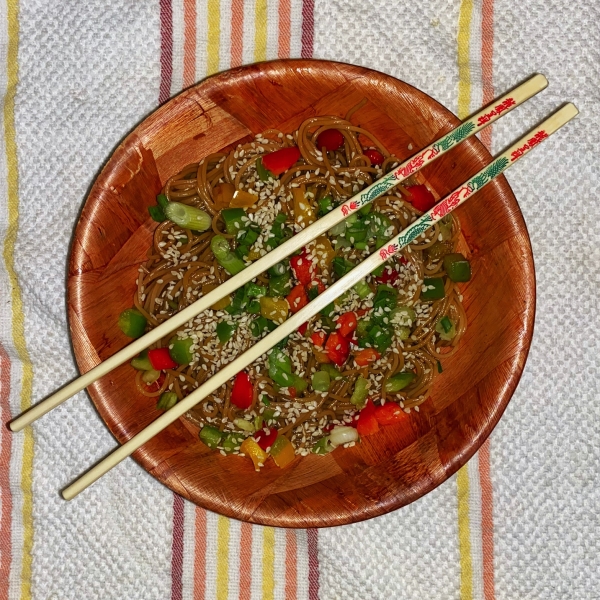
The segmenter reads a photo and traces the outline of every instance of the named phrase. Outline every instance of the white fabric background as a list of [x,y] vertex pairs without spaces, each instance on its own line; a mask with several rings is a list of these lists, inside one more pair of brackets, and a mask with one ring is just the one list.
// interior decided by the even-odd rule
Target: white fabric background
[[[37,401],[77,374],[67,331],[65,289],[67,258],[74,226],[91,182],[114,148],[139,119],[156,108],[159,83],[159,10],[155,3],[93,0],[80,3],[28,0],[20,2],[19,86],[16,104],[16,121],[20,183],[20,229],[14,256],[24,301],[27,345],[34,367],[33,399]],[[57,491],[114,447],[115,442],[83,392],[35,424],[33,597],[61,600],[167,598],[170,594],[172,493],[128,460],[84,496],[66,504]]]
[[[598,311],[600,267],[598,140],[600,40],[598,4],[581,0],[527,0],[518,3],[496,0],[494,83],[499,93],[536,70],[547,74],[552,86],[535,100],[498,123],[494,135],[496,150],[565,100],[573,100],[583,113],[577,121],[509,172],[508,178],[522,206],[532,239],[538,278],[538,310],[531,354],[517,393],[492,437],[497,599],[599,598],[600,433]],[[156,105],[159,83],[159,10],[156,2],[20,0],[20,82],[16,106],[21,218],[15,257],[24,300],[27,343],[34,366],[34,399],[39,399],[75,375],[66,326],[65,287],[67,252],[77,214],[96,173],[126,132]],[[36,423],[33,590],[35,598],[168,599],[170,591],[171,493],[128,460],[74,501],[65,504],[56,491],[113,447],[113,440],[83,393]],[[406,509],[365,523],[320,531],[321,598],[458,598],[460,577],[457,532],[456,486],[454,479]],[[315,56],[361,64],[390,73],[424,90],[455,112],[457,99],[456,30],[459,0],[423,0],[417,4],[349,0],[317,1],[315,11]]]
[[[600,598],[600,397],[599,307],[600,259],[600,172],[597,159],[600,118],[598,78],[600,69],[600,4],[583,0],[529,0],[518,2],[495,0],[494,85],[499,94],[536,71],[546,74],[551,84],[546,91],[495,125],[494,148],[496,152],[561,104],[572,100],[582,112],[579,118],[506,174],[525,216],[532,241],[537,275],[537,309],[533,342],[522,381],[490,441],[494,497],[496,599]],[[370,522],[321,532],[320,551],[324,598],[357,597],[351,577],[357,567],[372,586],[365,598],[457,598],[443,578],[457,565],[455,483],[451,481],[408,508]],[[384,24],[380,19],[382,2],[317,2],[315,56],[353,62],[385,71],[424,90],[455,112],[458,92],[455,30],[457,2],[388,3]],[[426,561],[433,556],[431,541],[438,543],[434,561]],[[412,23],[413,35],[407,35],[406,22]],[[421,572],[424,588],[415,587]],[[446,524],[442,519],[447,510],[452,515]],[[384,554],[372,550],[378,546],[386,549]]]

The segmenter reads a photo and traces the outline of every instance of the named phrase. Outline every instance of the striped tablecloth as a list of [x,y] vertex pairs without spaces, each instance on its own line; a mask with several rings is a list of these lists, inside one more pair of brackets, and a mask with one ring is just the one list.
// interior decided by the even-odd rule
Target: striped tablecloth
[[343,0],[0,0],[0,98],[3,104],[0,140],[0,407],[3,423],[75,375],[66,322],[65,283],[69,240],[89,186],[114,147],[138,121],[170,97],[209,74],[232,66],[279,57],[316,57],[345,61],[385,71],[426,91],[462,117],[534,72],[546,73],[552,84],[547,91],[485,132],[482,140],[495,151],[564,101],[573,100],[581,110],[580,118],[508,173],[508,177],[521,204],[531,234],[538,276],[538,308],[534,339],[523,379],[498,428],[470,463],[437,490],[402,510],[361,524],[325,530],[291,531],[248,525],[198,509],[167,490],[129,459],[71,503],[62,502],[57,492],[115,444],[83,393],[17,436],[0,427],[0,599],[75,600],[226,599],[504,599],[600,599],[600,409],[599,378],[600,195],[598,157],[600,50],[600,4],[583,0],[423,0],[417,3]]

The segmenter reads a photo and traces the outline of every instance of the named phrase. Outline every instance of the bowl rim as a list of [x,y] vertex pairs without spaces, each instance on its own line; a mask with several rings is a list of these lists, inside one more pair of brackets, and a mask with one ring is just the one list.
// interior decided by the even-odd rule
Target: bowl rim
[[[255,514],[242,517],[232,508],[203,495],[201,504],[191,499],[204,508],[231,518],[268,526],[300,528],[337,526],[362,521],[382,515],[407,505],[430,492],[446,481],[472,458],[492,432],[506,409],[521,378],[532,340],[536,306],[536,282],[532,248],[527,228],[517,201],[505,177],[502,175],[489,185],[499,187],[502,194],[507,194],[514,202],[515,215],[520,219],[525,247],[523,251],[525,259],[522,266],[530,276],[531,285],[527,292],[529,301],[524,312],[523,326],[515,354],[520,357],[517,368],[512,370],[509,377],[483,426],[478,429],[475,436],[461,447],[446,464],[444,476],[437,479],[429,478],[412,487],[400,503],[394,495],[390,495],[373,506],[365,507],[349,517],[345,514],[329,513],[325,522],[322,517],[303,517],[302,523]],[[105,188],[112,175],[113,163],[120,152],[126,152],[139,142],[138,132],[150,121],[169,111],[171,106],[202,87],[235,77],[250,75],[258,67],[277,68],[291,64],[298,68],[326,68],[339,67],[362,76],[367,72],[389,80],[402,83],[430,100],[436,112],[443,115],[456,126],[461,122],[450,110],[425,92],[393,76],[377,70],[338,61],[300,59],[279,59],[246,65],[211,75],[176,95],[140,120],[111,154],[89,190],[74,230],[73,240],[80,228],[85,226],[82,212],[88,202],[98,202],[98,193]],[[79,368],[83,372],[84,358],[77,349],[74,321],[79,317],[76,307],[80,306],[79,288],[69,283],[67,294],[68,313],[71,345]],[[132,457],[150,474],[175,492],[189,498],[183,487],[176,487],[155,469],[155,465],[142,447]],[[93,386],[87,392],[102,420],[117,440],[128,437],[125,432],[114,430],[101,403],[97,401],[95,390]],[[468,141],[477,159],[489,163],[493,158],[481,141],[473,137]],[[79,272],[82,259],[82,250],[71,243],[69,259],[69,275]]]

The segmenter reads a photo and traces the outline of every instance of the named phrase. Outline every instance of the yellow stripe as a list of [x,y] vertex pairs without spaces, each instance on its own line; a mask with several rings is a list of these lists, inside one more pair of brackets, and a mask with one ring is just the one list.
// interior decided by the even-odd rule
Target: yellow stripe
[[220,0],[208,0],[207,7],[208,18],[207,71],[207,75],[211,75],[219,70],[220,50]]
[[[24,330],[24,311],[18,279],[14,267],[14,252],[17,234],[19,213],[18,182],[18,167],[14,112],[15,96],[18,79],[18,70],[19,6],[17,1],[7,2],[8,21],[7,87],[3,110],[4,126],[6,142],[8,197],[8,227],[3,250],[3,255],[11,287],[12,317],[13,338],[19,360],[23,366],[23,375],[21,393],[21,412],[31,407],[33,370],[26,346]],[[23,552],[21,578],[21,599],[26,600],[31,598],[33,527],[32,510],[33,506],[32,489],[32,479],[34,444],[32,428],[28,426],[23,433],[24,437],[23,458],[21,473],[21,486],[23,497]]]
[[467,467],[466,465],[459,470],[457,478],[458,496],[458,512],[459,540],[461,575],[461,600],[471,600],[473,596],[473,579],[470,536],[469,503],[469,479]]
[[275,529],[271,527],[265,527],[263,535],[263,596],[262,600],[274,600],[274,573],[275,551]]
[[469,115],[471,92],[470,59],[470,31],[473,9],[473,0],[462,0],[459,13],[458,28],[458,73],[459,77],[458,94],[458,118],[463,119]]
[[[469,480],[468,469],[466,465],[459,470],[457,478],[459,547],[460,554],[461,576],[460,588],[461,594],[461,600],[473,600],[473,576],[470,531],[469,508]],[[463,119],[470,114],[471,89],[470,58],[470,45],[471,25],[473,10],[473,0],[462,0],[459,13],[457,43],[459,84],[458,89],[458,118]]]
[[265,61],[267,52],[267,0],[256,0],[255,11],[255,48],[254,57],[255,61]]
[[229,530],[230,526],[229,519],[219,515],[217,526],[217,579],[216,584],[217,600],[227,600],[228,596],[229,560],[229,540],[230,534]]

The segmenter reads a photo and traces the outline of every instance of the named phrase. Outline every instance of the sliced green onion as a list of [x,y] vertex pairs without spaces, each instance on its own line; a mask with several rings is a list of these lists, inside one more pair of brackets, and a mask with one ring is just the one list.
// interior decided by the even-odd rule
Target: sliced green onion
[[226,342],[230,340],[238,325],[236,324],[229,323],[225,321],[220,321],[216,327],[216,332],[219,339],[220,344],[224,345]]
[[369,203],[360,208],[359,213],[360,215],[364,216],[370,213],[373,207],[371,203]]
[[259,314],[261,310],[260,302],[256,299],[252,299],[248,304],[246,308],[246,311],[251,314]]
[[284,297],[288,295],[291,289],[292,285],[291,278],[289,272],[287,272],[281,276],[273,277],[269,278],[269,297]]
[[225,224],[226,230],[228,234],[237,236],[241,231],[245,231],[247,229],[246,225],[247,219],[245,211],[241,208],[230,208],[221,210],[221,215]]
[[356,242],[354,245],[354,247],[358,250],[367,250],[368,248],[368,244],[365,242]]
[[330,196],[326,196],[322,198],[318,201],[319,216],[322,216],[330,212],[334,207],[333,198]]
[[308,385],[308,384],[305,379],[302,378],[297,375],[293,374],[293,380],[292,387],[294,387],[297,393],[301,393],[305,391],[307,389]]
[[221,440],[223,433],[217,428],[209,425],[205,425],[199,432],[199,436],[200,440],[204,442],[209,448],[214,449],[218,446]]
[[273,174],[263,166],[262,158],[259,157],[256,162],[256,168],[258,176],[261,181],[268,181],[269,177],[274,178]]
[[229,274],[234,275],[242,271],[246,266],[244,262],[231,251],[228,241],[223,236],[215,235],[211,241],[211,249],[216,258],[219,263]]
[[328,235],[334,237],[342,235],[345,231],[346,227],[345,221],[341,221],[341,222],[337,224],[328,231]]
[[386,392],[391,394],[396,393],[406,387],[415,379],[416,375],[411,372],[403,372],[395,375],[387,379],[384,387]]
[[332,262],[333,271],[340,277],[344,276],[346,274],[352,270],[356,265],[344,257],[337,256],[339,257],[334,258]]
[[353,288],[361,300],[365,299],[372,293],[370,287],[364,278],[356,283]]
[[294,375],[283,370],[281,366],[274,365],[269,367],[268,373],[270,378],[281,387],[294,387]]
[[152,366],[148,357],[148,350],[146,349],[141,352],[138,356],[132,359],[130,364],[134,369],[144,371],[151,370]]
[[308,289],[307,294],[309,301],[311,301],[315,299],[319,294],[318,288],[317,286],[313,286]]
[[158,194],[160,195],[157,195],[157,204],[160,208],[164,209],[168,205],[169,201],[166,195],[162,194]]
[[149,384],[153,383],[158,380],[161,374],[159,370],[150,369],[145,371],[144,372],[141,377],[144,382],[144,383]]
[[212,219],[208,213],[196,207],[176,202],[169,202],[164,211],[167,218],[181,227],[186,229],[190,229],[196,231],[206,231],[211,227]]
[[444,258],[443,262],[444,268],[447,273],[449,278],[454,282],[465,282],[470,280],[471,276],[471,269],[469,261],[461,253],[455,253],[451,254],[447,254]]
[[144,334],[147,322],[146,316],[145,318],[140,311],[135,308],[130,308],[123,311],[120,315],[118,321],[118,326],[125,335],[132,338],[137,338]]
[[437,363],[437,367],[438,373],[442,373],[443,371],[441,362],[438,359]]
[[250,323],[251,332],[254,337],[258,337],[262,336],[265,332],[269,332],[276,328],[278,325],[262,316],[261,316],[256,319]]
[[328,391],[331,381],[329,373],[325,371],[321,370],[316,372],[312,376],[312,386],[315,391],[326,392]]
[[163,209],[159,206],[154,205],[148,207],[148,211],[152,219],[157,222],[163,222],[168,219],[165,214]]
[[243,433],[235,432],[229,432],[225,437],[221,444],[223,448],[226,453],[232,453],[237,451],[246,438]]
[[290,357],[282,351],[278,349],[274,349],[268,357],[269,367],[274,366],[281,368],[284,371],[290,374],[292,373],[292,365]]
[[280,262],[274,265],[267,271],[270,276],[276,277],[284,275],[289,269],[289,263],[285,261]]
[[456,336],[456,332],[455,323],[445,316],[437,322],[435,327],[435,331],[439,334],[440,339],[446,341],[450,341]]
[[320,365],[320,369],[325,372],[329,375],[330,379],[335,380],[341,379],[343,377],[341,372],[335,367],[329,363],[325,363]]
[[394,330],[395,334],[398,339],[403,341],[408,340],[410,336],[411,328],[407,326],[396,326]]
[[334,446],[331,444],[329,436],[327,436],[320,439],[315,445],[312,449],[312,453],[323,455],[327,454],[334,450]]
[[255,430],[254,426],[251,421],[248,421],[244,419],[240,418],[236,418],[234,421],[234,425],[240,429],[249,432],[254,432]]
[[425,278],[423,282],[423,288],[425,288],[421,293],[421,299],[425,301],[432,301],[444,298],[445,294],[444,283],[441,277],[435,278]]
[[172,359],[177,363],[181,365],[189,364],[193,358],[193,353],[191,350],[193,343],[193,338],[186,338],[182,339],[176,338],[172,338],[169,344],[169,353]]
[[157,404],[157,409],[163,410],[167,410],[173,407],[177,402],[178,398],[176,393],[167,391],[162,393]]
[[357,406],[362,406],[365,402],[368,396],[368,390],[369,384],[368,380],[362,377],[359,377],[356,382],[350,401],[353,404]]
[[263,395],[261,398],[261,402],[266,406],[270,406],[271,402],[267,395]]
[[248,297],[258,298],[267,294],[267,289],[265,286],[261,286],[251,282],[246,285],[247,293]]
[[380,266],[373,270],[371,274],[376,277],[380,277],[383,273],[386,265],[384,264],[380,265]]

